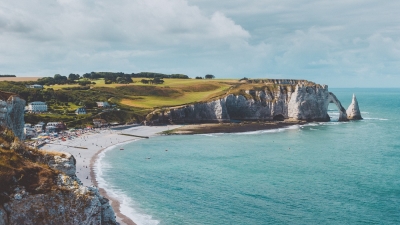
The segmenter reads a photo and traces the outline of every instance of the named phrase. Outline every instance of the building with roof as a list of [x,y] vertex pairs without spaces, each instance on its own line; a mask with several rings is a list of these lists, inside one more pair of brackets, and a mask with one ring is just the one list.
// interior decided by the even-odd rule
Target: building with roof
[[110,107],[110,104],[107,102],[96,102],[98,107],[101,108],[106,108]]
[[93,122],[94,126],[92,127],[99,127],[97,128],[107,126],[109,125],[106,120],[102,119],[93,119]]
[[28,103],[27,111],[28,110],[30,112],[47,112],[48,108],[47,104],[44,102],[38,101],[34,101],[36,102],[32,102]]
[[27,88],[42,89],[43,89],[43,85],[35,84],[31,85],[26,85]]
[[80,114],[87,114],[86,109],[84,108],[78,108],[75,112],[75,114],[79,115]]

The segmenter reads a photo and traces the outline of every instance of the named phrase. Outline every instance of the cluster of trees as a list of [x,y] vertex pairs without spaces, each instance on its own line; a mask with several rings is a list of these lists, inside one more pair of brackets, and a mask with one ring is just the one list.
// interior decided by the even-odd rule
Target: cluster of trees
[[59,74],[55,74],[54,77],[47,77],[39,78],[36,83],[40,84],[41,85],[47,85],[64,84],[72,84],[76,82],[73,80],[68,79],[66,76],[63,76]]
[[171,75],[159,73],[149,72],[142,72],[138,73],[132,73],[131,76],[133,78],[164,78],[181,79],[188,79],[190,78],[186,75],[182,74],[171,74]]
[[164,80],[158,77],[153,78],[155,79],[143,79],[142,78],[141,83],[146,84],[163,84],[164,82]]
[[114,83],[124,84],[133,83],[133,81],[130,75],[128,74],[113,74],[109,73],[104,75],[105,84],[109,84]]
[[[75,84],[77,83],[83,86],[92,83],[87,80],[94,80],[104,78],[106,84],[116,83],[125,84],[131,83],[133,82],[132,78],[150,78],[149,80],[143,79],[141,83],[159,84],[165,82],[161,79],[165,78],[180,79],[189,79],[188,75],[180,74],[166,74],[150,72],[146,72],[134,73],[128,74],[120,72],[92,72],[90,73],[86,73],[82,75],[72,73],[67,76],[63,76],[59,74],[55,74],[54,77],[45,77],[38,79],[37,83],[43,85],[68,84]],[[212,79],[216,76],[208,74],[203,78],[208,79]],[[1,76],[16,76],[14,75],[0,75]],[[201,77],[196,77],[196,79],[204,79]],[[82,78],[87,79],[82,81]]]
[[0,75],[0,77],[16,77],[16,75]]
[[[205,75],[204,79],[214,79],[215,77],[215,76],[211,74],[206,74],[208,75]],[[195,79],[203,79],[203,77],[197,76],[196,75]]]
[[166,74],[150,72],[146,72],[134,73],[129,74],[121,72],[90,72],[92,73],[87,73],[83,74],[82,78],[93,79],[97,79],[102,78],[106,79],[108,77],[122,77],[126,79],[129,77],[130,78],[157,78],[155,77],[162,78],[185,79],[189,79],[190,78],[186,75],[182,74],[169,74],[171,75]]

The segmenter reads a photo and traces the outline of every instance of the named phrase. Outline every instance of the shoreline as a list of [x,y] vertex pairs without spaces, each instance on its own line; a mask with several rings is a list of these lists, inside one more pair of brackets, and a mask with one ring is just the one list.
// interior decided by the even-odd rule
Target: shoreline
[[[138,225],[132,221],[129,217],[121,213],[120,207],[121,203],[116,199],[115,198],[110,196],[105,189],[98,187],[98,183],[96,179],[96,174],[94,168],[94,166],[99,157],[100,153],[101,153],[108,148],[112,148],[118,145],[113,145],[115,146],[110,146],[99,150],[99,151],[94,154],[90,161],[90,175],[92,183],[98,188],[99,192],[103,197],[107,198],[110,202],[110,204],[114,211],[117,218],[117,221],[127,225]],[[128,142],[130,141],[125,141]]]
[[239,133],[256,131],[263,130],[270,130],[274,129],[285,128],[294,125],[303,125],[309,123],[305,121],[288,121],[274,122],[268,121],[266,122],[253,122],[231,123],[213,123],[195,124],[185,125],[175,129],[164,132],[162,134],[169,135],[188,135],[201,134],[224,133]]
[[[231,133],[248,132],[262,130],[269,130],[283,128],[295,125],[302,125],[308,123],[303,121],[288,121],[284,122],[251,122],[236,124],[227,123],[223,124],[205,124],[183,125],[146,126],[133,127],[123,130],[102,130],[97,133],[85,134],[80,137],[62,142],[63,145],[56,143],[48,143],[40,149],[61,152],[67,152],[73,155],[76,160],[76,175],[85,186],[93,186],[97,187],[101,195],[110,200],[110,204],[115,212],[117,222],[127,225],[137,225],[129,216],[122,213],[121,208],[122,200],[111,196],[106,189],[100,187],[97,178],[98,175],[95,170],[95,164],[99,159],[99,155],[107,149],[126,143],[142,139],[140,136],[154,137],[160,135],[184,135],[199,134],[222,133]],[[88,147],[85,150],[81,147]],[[117,139],[117,143],[112,141]],[[129,136],[123,134],[130,134]]]
[[[140,126],[132,127],[122,130],[117,130],[105,129],[98,132],[87,133],[73,139],[65,141],[57,141],[47,144],[40,148],[40,150],[62,152],[66,152],[74,156],[76,160],[76,175],[84,186],[94,186],[98,188],[101,195],[110,200],[110,203],[113,208],[116,215],[117,222],[127,225],[136,225],[133,220],[129,216],[131,215],[125,215],[120,211],[121,207],[122,201],[107,194],[107,190],[98,186],[97,175],[94,166],[100,154],[108,148],[137,140],[144,139],[139,136],[153,137],[158,135],[164,131],[180,127],[180,125],[169,125],[167,126]],[[121,134],[131,134],[129,135],[123,135]]]

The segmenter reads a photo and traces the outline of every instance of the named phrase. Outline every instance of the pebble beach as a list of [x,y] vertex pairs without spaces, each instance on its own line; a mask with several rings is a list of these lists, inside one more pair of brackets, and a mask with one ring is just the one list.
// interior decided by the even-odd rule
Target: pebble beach
[[[97,159],[98,154],[105,149],[116,145],[141,139],[148,137],[149,138],[153,137],[164,131],[181,127],[177,125],[170,125],[168,126],[139,126],[116,130],[110,129],[104,129],[85,133],[79,136],[64,141],[60,140],[56,140],[46,144],[40,149],[42,150],[62,152],[66,152],[72,154],[76,160],[76,174],[85,186],[97,186],[96,175],[94,168],[94,165]],[[128,218],[129,215],[123,215],[119,210],[119,204],[118,200],[107,195],[107,190],[101,189],[100,187],[100,192],[108,198],[109,198],[116,214],[118,222],[122,224],[136,224]]]

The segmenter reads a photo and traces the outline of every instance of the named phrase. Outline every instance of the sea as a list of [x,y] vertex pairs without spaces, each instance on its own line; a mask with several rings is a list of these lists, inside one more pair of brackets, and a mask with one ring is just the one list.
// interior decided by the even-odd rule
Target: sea
[[331,122],[317,122],[280,129],[228,134],[183,135],[159,136],[130,143],[108,149],[102,153],[96,167],[99,180],[99,186],[104,188],[113,196],[121,200],[121,211],[138,224],[258,224],[400,224],[400,89],[331,89],[346,109],[351,102],[353,93],[357,95],[363,121],[337,122],[338,112],[334,104],[329,104],[329,113],[332,118]]

